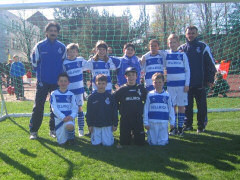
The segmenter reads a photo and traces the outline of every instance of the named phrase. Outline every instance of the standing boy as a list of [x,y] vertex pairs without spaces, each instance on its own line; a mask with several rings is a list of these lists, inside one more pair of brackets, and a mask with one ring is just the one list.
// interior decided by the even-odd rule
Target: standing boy
[[123,145],[130,145],[131,141],[131,131],[133,131],[134,138],[135,144],[140,145],[144,145],[145,139],[145,135],[143,125],[143,108],[147,93],[146,89],[143,86],[136,83],[137,75],[137,71],[134,67],[130,67],[126,69],[125,74],[125,78],[127,79],[127,83],[123,86],[121,87],[114,93],[116,101],[118,105],[119,112],[121,116],[120,127],[120,144]]
[[134,67],[137,71],[137,78],[136,82],[139,84],[140,83],[141,69],[140,63],[138,58],[135,54],[135,48],[134,44],[130,43],[126,43],[128,44],[125,44],[123,50],[124,54],[123,57],[122,57],[118,59],[113,58],[113,62],[115,65],[117,69],[117,83],[119,87],[125,84],[126,84],[127,81],[125,77],[125,70],[129,67]]
[[51,96],[50,101],[52,110],[55,116],[55,128],[56,132],[57,140],[59,144],[65,144],[67,141],[70,145],[74,144],[75,132],[74,134],[75,125],[74,120],[77,115],[78,109],[78,105],[77,107],[75,96],[72,92],[67,89],[69,84],[69,79],[67,73],[63,73],[59,75],[58,79],[58,83],[59,89],[56,90],[51,93]]
[[149,46],[150,52],[149,52],[142,56],[141,63],[143,71],[145,74],[145,85],[148,91],[150,91],[154,89],[152,82],[152,75],[156,73],[156,72],[163,73],[163,61],[165,58],[165,52],[158,49],[160,44],[158,40],[154,39],[153,39],[149,41]]
[[88,125],[89,131],[90,133],[91,131],[91,143],[94,145],[99,145],[101,144],[105,146],[109,146],[113,145],[114,141],[113,132],[117,130],[118,120],[118,116],[116,103],[113,96],[105,90],[108,81],[107,80],[107,76],[102,74],[98,74],[96,77],[96,81],[97,91],[89,96],[87,105],[87,109],[86,120]]
[[144,125],[145,127],[148,131],[148,143],[151,145],[164,145],[168,144],[168,121],[170,121],[170,127],[173,128],[175,119],[173,106],[172,104],[171,97],[168,93],[163,90],[164,81],[164,77],[163,74],[159,73],[155,73],[152,77],[153,83],[155,90],[149,92],[147,96],[146,102],[144,108]]
[[79,108],[78,113],[78,127],[79,135],[80,137],[84,135],[84,116],[82,107],[84,102],[83,95],[84,91],[83,76],[83,71],[86,66],[87,62],[83,57],[77,57],[79,52],[79,46],[76,44],[72,43],[67,46],[67,59],[65,59],[63,63],[63,67],[64,71],[66,71],[69,77],[70,83],[68,87],[68,89],[72,92],[73,92],[76,97],[77,104]]
[[[185,106],[188,104],[187,93],[189,89],[190,73],[188,59],[185,53],[181,52],[177,50],[180,44],[179,43],[179,39],[177,35],[173,34],[171,34],[168,38],[168,45],[170,49],[167,53],[166,58],[165,64],[167,72],[167,90],[168,92],[171,96],[172,100],[175,110],[175,126],[174,128],[170,130],[170,135],[174,135],[178,133],[180,135],[184,134],[183,133],[182,129],[183,129],[184,120],[185,116]],[[178,120],[178,125],[177,122],[177,118]]]
[[11,78],[13,81],[13,85],[15,89],[15,92],[17,100],[23,100],[25,99],[24,94],[23,80],[22,77],[25,73],[25,68],[23,64],[19,61],[19,57],[16,55],[14,55],[13,58],[14,62],[11,65],[10,72]]

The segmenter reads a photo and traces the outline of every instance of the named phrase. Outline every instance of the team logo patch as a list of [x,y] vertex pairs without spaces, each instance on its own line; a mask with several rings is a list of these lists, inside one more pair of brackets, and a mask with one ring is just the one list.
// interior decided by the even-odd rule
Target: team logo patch
[[177,57],[178,60],[181,60],[182,59],[180,53]]
[[196,49],[197,53],[200,53],[201,51],[200,47],[197,47]]
[[136,61],[132,60],[131,61],[132,64],[136,64]]
[[40,82],[37,84],[41,87],[44,85],[42,84],[44,83]]
[[62,53],[62,49],[60,47],[58,50],[59,55],[60,54]]
[[[160,58],[158,58],[157,62],[159,63],[157,64],[162,64],[162,59]],[[169,58],[171,57],[170,55]]]
[[110,102],[109,98],[107,98],[106,97],[105,102],[108,106],[110,103]]
[[77,67],[81,68],[79,67],[81,67],[81,62],[77,62]]
[[163,101],[166,105],[168,101],[167,98],[167,97],[163,97]]
[[106,63],[105,66],[106,69],[109,69],[110,67],[109,63]]
[[69,104],[71,101],[71,96],[70,95],[66,97],[66,100]]
[[142,93],[141,92],[139,88],[137,92],[139,95],[140,97]]

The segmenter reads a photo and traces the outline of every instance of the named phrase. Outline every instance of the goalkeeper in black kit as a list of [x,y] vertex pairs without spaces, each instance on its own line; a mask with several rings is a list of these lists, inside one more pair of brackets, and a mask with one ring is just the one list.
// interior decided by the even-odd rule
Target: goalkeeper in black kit
[[131,135],[131,130],[133,133],[134,137],[134,141],[136,145],[144,145],[145,139],[145,135],[143,125],[143,110],[147,92],[143,85],[140,85],[136,83],[137,75],[137,71],[134,67],[130,67],[126,69],[125,74],[125,78],[127,79],[127,83],[118,89],[114,94],[116,101],[118,105],[119,112],[121,116],[120,123],[120,145],[130,145],[131,143],[132,136]]

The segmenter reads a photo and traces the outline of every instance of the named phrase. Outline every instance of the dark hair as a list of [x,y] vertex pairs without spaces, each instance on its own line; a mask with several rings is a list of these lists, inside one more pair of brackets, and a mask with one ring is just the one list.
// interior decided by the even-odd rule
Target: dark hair
[[132,47],[134,50],[135,52],[135,45],[131,43],[126,43],[124,46],[123,50],[124,48],[124,50],[128,48],[128,47]]
[[103,74],[98,74],[96,77],[96,78],[95,82],[100,81],[105,81],[107,84],[107,76]]
[[198,28],[195,26],[189,26],[185,29],[185,33],[187,30],[194,30],[195,29],[198,33]]
[[[102,48],[106,49],[106,55],[103,60],[106,62],[107,62],[109,58],[108,59],[107,52],[108,47],[107,43],[102,40],[100,40],[96,43],[95,48],[96,51],[98,48]],[[96,61],[100,60],[99,59],[99,57],[97,53],[93,56],[93,59]]]
[[45,30],[46,33],[50,28],[51,27],[56,27],[58,32],[59,32],[61,28],[60,29],[60,25],[56,22],[50,22],[46,25]]
[[160,80],[164,81],[164,75],[161,73],[156,73],[152,75],[152,81],[154,81],[158,79],[162,79]]
[[58,80],[62,77],[66,77],[68,80],[69,82],[69,77],[67,73],[65,72],[61,73],[58,75]]
[[153,39],[149,41],[149,45],[153,43],[157,43],[158,45],[159,46],[160,46],[160,42],[156,39]]

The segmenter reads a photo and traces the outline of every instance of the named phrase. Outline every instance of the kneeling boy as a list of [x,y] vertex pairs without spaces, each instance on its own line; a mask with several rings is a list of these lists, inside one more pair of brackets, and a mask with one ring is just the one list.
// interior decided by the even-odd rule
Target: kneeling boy
[[114,141],[113,132],[117,130],[118,121],[118,117],[117,108],[115,101],[112,95],[108,92],[105,89],[107,85],[107,76],[103,75],[104,74],[100,74],[96,76],[96,81],[97,91],[89,96],[87,106],[87,110],[86,119],[89,130],[91,133],[91,143],[94,145],[98,145],[103,144],[101,145],[109,146],[113,145]]
[[175,127],[174,126],[175,120],[174,109],[173,107],[171,98],[169,94],[163,90],[164,80],[164,78],[163,74],[159,73],[155,73],[152,77],[153,85],[155,89],[155,90],[150,91],[147,96],[146,102],[144,108],[144,123],[145,129],[149,130],[148,131],[148,143],[151,145],[164,145],[168,144],[168,121],[170,121],[171,128]]
[[67,74],[63,73],[59,75],[58,79],[58,83],[59,89],[56,90],[51,93],[51,96],[50,101],[52,110],[55,116],[55,128],[56,132],[57,140],[59,144],[64,144],[67,142],[70,144],[74,144],[75,133],[74,130],[75,126],[74,119],[76,118],[78,111],[78,107],[76,103],[75,95],[70,91],[67,89],[69,84],[69,78]]

